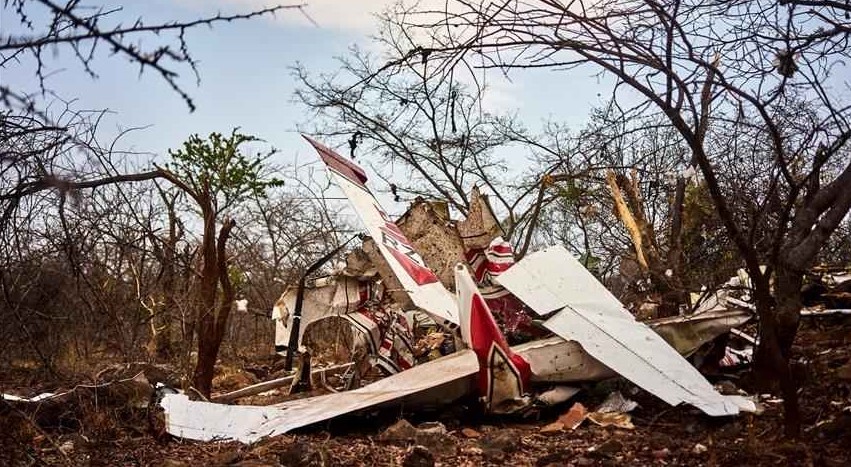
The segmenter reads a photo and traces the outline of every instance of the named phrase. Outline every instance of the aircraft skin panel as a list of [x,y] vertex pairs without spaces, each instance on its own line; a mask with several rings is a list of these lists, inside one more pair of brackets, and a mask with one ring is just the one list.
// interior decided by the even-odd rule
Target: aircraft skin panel
[[494,280],[504,286],[503,282],[516,284],[523,283],[524,296],[513,293],[537,313],[543,316],[560,309],[569,304],[576,308],[600,311],[608,314],[632,319],[632,315],[625,309],[618,299],[595,278],[588,270],[563,247],[557,246],[533,253],[511,267]]
[[544,323],[546,327],[564,339],[577,341],[588,354],[639,386],[672,405],[686,402],[695,406],[712,416],[733,415],[739,413],[739,404],[719,394],[705,378],[657,334],[636,320],[618,301],[615,309],[616,298],[601,284],[563,247],[551,247],[526,257],[497,278],[498,282],[528,305],[542,314],[551,313],[556,306],[562,309]]
[[303,137],[312,144],[329,170],[333,180],[341,189],[366,227],[368,232],[415,305],[432,315],[438,324],[451,327],[459,323],[457,305],[454,297],[440,282],[395,223],[388,216],[365,184],[367,177],[361,168],[332,150],[308,137]]
[[[476,376],[480,369],[478,356],[470,349],[437,360],[420,365],[354,391],[328,395],[296,400],[273,406],[228,405],[190,401],[183,394],[166,395],[162,405],[166,410],[168,432],[176,436],[195,440],[236,439],[245,442],[252,442],[271,432],[277,434],[378,405],[405,404],[409,407],[424,400],[428,402],[450,402],[465,394],[476,390]],[[600,380],[617,376],[615,372],[589,354],[578,342],[557,336],[512,347],[510,351],[519,355],[531,365],[531,383],[567,383]],[[676,326],[678,321],[685,318],[668,318],[653,326],[661,328]],[[745,410],[749,401],[726,395],[724,403],[734,402]],[[720,326],[729,319],[718,316],[712,319]],[[685,348],[692,348],[693,344],[685,344]],[[738,318],[731,326],[744,318]]]
[[355,390],[289,401],[271,406],[252,406],[230,405],[199,401],[190,401],[184,394],[166,394],[161,403],[167,415],[166,423],[169,434],[184,438],[205,441],[220,439],[230,439],[251,443],[265,436],[277,435],[324,420],[430,391],[437,391],[435,398],[446,397],[450,403],[452,398],[460,396],[468,392],[463,384],[460,394],[441,393],[440,388],[473,377],[479,370],[478,358],[472,350],[463,350],[448,356],[419,365]]
[[625,321],[602,316],[598,313],[575,310],[568,306],[543,324],[562,338],[578,341],[587,353],[613,369],[622,376],[673,406],[685,402],[695,406],[712,416],[734,415],[739,412],[737,405],[726,401],[702,375],[654,332],[646,326],[636,322],[627,327]]

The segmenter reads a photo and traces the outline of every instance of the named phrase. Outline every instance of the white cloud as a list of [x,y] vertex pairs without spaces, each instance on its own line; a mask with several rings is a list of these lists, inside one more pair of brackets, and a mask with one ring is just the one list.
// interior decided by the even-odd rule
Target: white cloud
[[[303,5],[304,14],[295,11],[278,13],[274,20],[284,25],[311,26],[317,25],[333,31],[364,32],[371,32],[375,30],[378,23],[376,15],[397,4],[401,0],[175,0],[173,1],[199,9],[233,11],[237,8],[248,9],[257,9],[277,5]],[[405,5],[417,5],[421,8],[442,11],[447,5],[446,0],[403,0]],[[456,6],[451,0],[448,5],[451,9]]]
[[373,30],[377,23],[375,14],[394,4],[397,0],[245,0],[175,0],[198,8],[231,10],[235,7],[246,9],[256,9],[278,4],[286,5],[290,4],[295,5],[304,4],[304,14],[295,11],[291,12],[283,12],[276,15],[274,20],[287,25],[312,26],[311,19],[320,27],[340,31],[353,31],[360,32]]

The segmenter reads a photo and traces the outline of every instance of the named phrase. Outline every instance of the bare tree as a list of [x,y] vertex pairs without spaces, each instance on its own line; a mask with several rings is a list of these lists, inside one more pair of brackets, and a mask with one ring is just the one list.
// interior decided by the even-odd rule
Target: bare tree
[[[4,31],[0,32],[0,73],[13,67],[33,72],[35,89],[19,89],[0,82],[0,249],[4,254],[0,271],[4,296],[2,312],[22,316],[19,329],[38,354],[42,349],[38,333],[94,346],[107,342],[119,342],[124,358],[134,358],[147,328],[153,335],[153,353],[166,358],[172,338],[169,326],[177,309],[185,310],[187,304],[175,299],[179,293],[193,290],[193,282],[187,279],[195,253],[189,233],[181,220],[180,201],[167,187],[157,193],[149,182],[130,187],[126,182],[148,182],[165,177],[182,183],[183,188],[194,186],[170,171],[122,161],[123,156],[145,159],[152,155],[123,154],[115,143],[104,146],[95,138],[102,112],[78,112],[58,99],[50,90],[50,64],[56,53],[69,52],[86,73],[96,79],[97,58],[125,60],[162,79],[194,110],[194,105],[177,74],[188,72],[199,78],[186,37],[190,29],[271,15],[284,10],[300,9],[301,5],[277,6],[236,14],[150,24],[140,18],[127,23],[120,9],[86,5],[76,0],[58,3],[47,0],[3,0]],[[91,332],[76,338],[70,332],[57,332],[56,324],[66,319]],[[43,266],[38,274],[27,272],[34,264]],[[49,314],[51,308],[66,310],[64,314]],[[54,290],[55,294],[42,295],[38,290]],[[50,367],[50,354],[41,359]],[[205,253],[210,253],[209,242],[204,241]],[[67,344],[58,341],[57,350]],[[189,194],[203,195],[198,189]]]
[[[798,325],[802,276],[851,207],[851,165],[844,156],[851,131],[851,106],[841,91],[848,50],[847,6],[841,2],[693,1],[584,1],[528,0],[474,3],[458,2],[443,12],[428,12],[403,26],[420,34],[419,50],[429,51],[429,61],[449,75],[462,62],[471,67],[500,69],[529,68],[594,69],[616,78],[615,96],[629,118],[662,114],[688,148],[690,160],[699,170],[721,222],[752,279],[760,324],[760,340],[756,367],[782,387],[789,435],[799,432],[797,389],[790,366],[791,349]],[[743,199],[728,178],[734,171],[727,156],[761,163],[764,177],[754,184],[756,205],[777,204],[777,217],[756,214],[772,227],[763,230],[769,237],[757,236],[737,203]],[[750,146],[742,151],[724,128],[751,130]],[[807,118],[794,120],[786,118],[800,108],[808,109]],[[409,61],[417,59],[412,53],[401,58]],[[768,282],[776,280],[773,295]]]
[[[76,0],[61,2],[47,0],[3,0],[2,10],[9,25],[16,19],[19,27],[11,33],[0,34],[0,69],[17,66],[31,59],[35,67],[33,71],[41,94],[46,94],[49,90],[46,66],[59,50],[64,48],[73,54],[85,72],[93,78],[97,76],[94,61],[104,49],[139,68],[140,73],[147,71],[153,72],[168,83],[182,98],[193,111],[195,106],[190,96],[178,81],[178,69],[185,67],[195,75],[197,81],[200,77],[186,39],[186,33],[194,28],[271,15],[286,9],[300,9],[303,5],[280,5],[249,12],[230,15],[223,14],[186,21],[174,21],[149,24],[139,17],[127,25],[121,14],[122,7],[91,6]],[[16,107],[32,111],[36,109],[35,95],[25,90],[15,89],[0,83],[0,100],[8,107]]]
[[346,138],[348,155],[356,160],[374,164],[384,183],[383,189],[401,200],[419,196],[444,200],[456,211],[465,215],[469,207],[468,193],[475,184],[484,189],[502,221],[504,235],[526,251],[533,238],[538,210],[535,203],[543,169],[529,170],[524,167],[533,162],[535,148],[527,144],[531,140],[512,115],[498,115],[487,111],[485,106],[487,89],[444,74],[428,58],[428,50],[413,53],[411,60],[395,61],[391,71],[380,59],[385,56],[396,57],[415,47],[416,41],[402,25],[410,11],[399,6],[382,16],[380,30],[374,40],[381,53],[370,53],[354,47],[348,55],[340,59],[340,69],[332,75],[312,75],[303,66],[296,67],[293,73],[301,85],[295,98],[312,112],[310,132],[329,138]]

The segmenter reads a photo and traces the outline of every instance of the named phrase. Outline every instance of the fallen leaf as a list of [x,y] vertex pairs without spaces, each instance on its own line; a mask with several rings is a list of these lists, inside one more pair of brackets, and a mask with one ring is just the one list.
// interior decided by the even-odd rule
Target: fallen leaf
[[478,438],[482,436],[481,433],[471,428],[462,428],[461,433],[464,437],[469,438]]
[[625,413],[611,412],[593,412],[588,414],[587,413],[587,418],[594,423],[601,426],[614,426],[623,429],[633,429],[636,427],[632,424],[630,415]]
[[577,402],[565,413],[558,418],[558,420],[566,429],[573,430],[579,426],[587,416],[588,412],[586,408],[582,404]]

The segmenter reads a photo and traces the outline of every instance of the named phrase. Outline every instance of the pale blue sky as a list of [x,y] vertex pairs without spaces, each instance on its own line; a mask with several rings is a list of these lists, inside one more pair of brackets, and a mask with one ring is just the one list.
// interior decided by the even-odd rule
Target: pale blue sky
[[[394,0],[305,0],[306,10],[319,26],[312,24],[297,11],[283,11],[273,18],[219,25],[216,29],[197,28],[188,35],[190,48],[200,63],[201,85],[196,87],[194,77],[184,68],[180,81],[195,101],[198,109],[192,114],[181,98],[153,73],[146,73],[140,77],[136,68],[122,61],[101,56],[93,65],[99,79],[92,80],[82,71],[69,50],[61,49],[56,59],[48,64],[53,73],[47,85],[64,98],[77,98],[77,108],[97,109],[108,108],[114,112],[101,128],[105,136],[116,134],[119,128],[149,126],[144,130],[135,132],[126,141],[134,150],[164,154],[168,148],[177,147],[192,133],[227,132],[234,126],[262,138],[282,151],[276,162],[286,163],[296,156],[301,163],[315,156],[295,130],[297,124],[304,122],[305,111],[291,100],[296,85],[287,68],[300,61],[312,72],[332,72],[336,67],[335,56],[344,55],[351,44],[366,46],[375,21],[371,14],[390,4]],[[516,73],[510,82],[495,78],[490,80],[492,88],[486,98],[491,108],[518,112],[528,126],[534,128],[548,117],[567,123],[577,130],[591,108],[610,92],[610,86],[600,83],[588,73],[538,71]],[[123,4],[122,18],[129,23],[140,15],[148,22],[191,19],[220,10],[225,13],[265,6],[268,2],[255,0],[148,0],[144,1],[113,1],[107,4]],[[34,90],[33,69],[25,63],[3,71],[2,81],[13,88]],[[16,26],[3,17],[3,28],[7,31]],[[328,141],[329,145],[340,147],[344,141]]]

